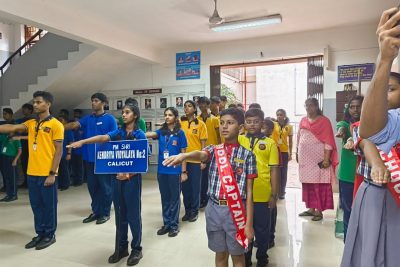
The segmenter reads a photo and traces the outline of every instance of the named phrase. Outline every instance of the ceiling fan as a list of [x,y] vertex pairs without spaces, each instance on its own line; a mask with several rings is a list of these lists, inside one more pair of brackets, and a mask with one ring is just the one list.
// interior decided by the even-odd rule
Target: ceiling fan
[[265,16],[259,17],[240,20],[235,20],[227,21],[219,15],[217,8],[217,0],[214,0],[214,11],[211,17],[209,17],[209,23],[210,29],[216,32],[230,31],[235,30],[239,30],[247,28],[264,26],[266,25],[277,24],[282,22],[282,17],[280,14],[276,14]]

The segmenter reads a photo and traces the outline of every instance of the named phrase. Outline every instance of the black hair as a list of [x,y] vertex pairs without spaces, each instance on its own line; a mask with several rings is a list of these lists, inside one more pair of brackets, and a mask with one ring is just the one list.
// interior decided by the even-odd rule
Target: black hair
[[69,111],[66,109],[62,109],[58,112],[61,113],[62,112],[63,113],[67,116],[69,116]]
[[135,99],[130,97],[126,99],[124,104],[127,105],[127,104],[131,104],[135,106],[139,106],[138,101]]
[[228,105],[228,108],[237,108],[237,104],[233,103],[232,103]]
[[305,103],[309,102],[310,103],[317,107],[318,108],[317,113],[318,115],[322,115],[322,110],[320,109],[318,100],[315,98],[310,98],[306,99]]
[[[137,105],[133,105],[129,103],[130,104],[125,104],[123,108],[121,109],[128,108],[137,116],[134,122],[134,130],[138,129],[139,127],[138,123],[140,119],[140,110],[138,106]],[[124,130],[126,127],[125,122],[122,127]]]
[[10,108],[3,108],[3,113],[7,113],[8,114],[13,115],[13,110]]
[[29,103],[26,103],[22,105],[22,109],[27,109],[31,111],[32,113],[33,111],[33,105]]
[[244,109],[244,105],[241,103],[237,103],[237,108],[239,108]]
[[400,85],[400,73],[394,72],[390,72],[390,77],[391,77],[397,80],[397,81]]
[[218,103],[218,105],[221,101],[220,97],[216,96],[214,96],[210,98],[211,103]]
[[244,114],[243,110],[242,110],[235,108],[229,108],[222,111],[221,110],[220,116],[221,118],[226,115],[231,115],[238,123],[240,125],[244,124],[245,117]]
[[285,125],[287,125],[289,122],[290,121],[288,117],[287,116],[286,110],[282,109],[278,109],[276,112],[276,114],[279,112],[283,113],[285,117],[284,124]]
[[225,95],[221,95],[223,96],[220,96],[220,101],[225,102],[227,102],[227,97]]
[[82,114],[82,110],[80,109],[74,109],[73,112],[76,113]]
[[260,109],[256,108],[252,108],[248,110],[245,113],[245,118],[252,117],[257,117],[261,120],[264,120],[264,112]]
[[172,131],[170,131],[166,122],[165,121],[160,129],[161,133],[161,134],[166,136],[172,134],[178,136],[180,131],[181,127],[179,120],[179,114],[178,110],[174,107],[169,107],[164,110],[164,115],[167,111],[171,111],[175,117],[175,123],[174,127]]
[[195,116],[197,116],[197,105],[195,101],[191,100],[186,100],[184,103],[185,106],[187,102],[188,103],[189,103],[194,107],[195,111],[194,112]]
[[271,136],[272,133],[274,128],[274,126],[275,126],[273,121],[268,117],[267,116],[264,120],[264,124],[268,129],[267,133],[269,130]]
[[91,100],[95,99],[96,98],[100,100],[100,101],[104,103],[108,103],[107,96],[104,94],[99,92],[97,93],[96,93],[91,96]]
[[209,98],[204,96],[202,97],[200,97],[197,101],[198,104],[202,104],[204,103],[208,105],[210,105],[211,102]]
[[34,91],[33,98],[42,97],[44,101],[45,101],[51,104],[54,102],[54,98],[52,94],[48,92],[44,91],[36,91],[35,93]]
[[256,108],[257,109],[261,109],[261,105],[257,103],[253,103],[249,105],[249,109],[253,109]]
[[354,101],[359,101],[361,105],[363,103],[364,97],[361,95],[355,95],[357,96],[353,96],[348,102],[345,109],[343,117],[343,120],[349,123],[353,123],[357,121],[355,120],[354,120],[350,114],[349,110],[351,102]]

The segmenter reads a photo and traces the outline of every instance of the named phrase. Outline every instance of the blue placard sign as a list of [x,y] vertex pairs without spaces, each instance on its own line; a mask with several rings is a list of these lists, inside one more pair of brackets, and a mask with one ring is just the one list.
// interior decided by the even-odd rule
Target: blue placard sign
[[192,52],[176,53],[176,80],[195,79],[200,79],[200,51],[194,51]]
[[360,72],[360,80],[363,81],[369,81],[372,79],[375,69],[375,64],[373,63],[366,63],[366,64],[344,65],[338,66],[338,83],[358,82],[359,76],[358,78]]
[[128,173],[145,173],[148,169],[148,142],[147,138],[142,140],[135,140],[113,141],[101,144],[96,144],[95,170],[95,174],[105,174]]

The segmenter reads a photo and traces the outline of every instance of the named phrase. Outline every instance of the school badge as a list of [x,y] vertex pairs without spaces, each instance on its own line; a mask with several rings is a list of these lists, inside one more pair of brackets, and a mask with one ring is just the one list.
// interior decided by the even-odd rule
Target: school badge
[[172,144],[173,146],[177,146],[177,140],[173,140]]
[[50,133],[51,129],[52,128],[46,127],[42,130],[45,131],[43,132]]
[[266,145],[262,143],[260,144],[259,145],[259,149],[261,150],[265,150],[266,149]]
[[198,132],[198,130],[197,129],[193,129],[192,132],[192,134],[197,134]]

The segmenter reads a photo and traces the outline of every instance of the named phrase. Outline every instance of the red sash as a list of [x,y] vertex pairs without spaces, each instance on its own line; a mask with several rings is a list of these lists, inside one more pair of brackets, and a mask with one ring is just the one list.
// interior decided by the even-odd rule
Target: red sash
[[246,215],[243,203],[230,162],[228,160],[224,144],[214,145],[214,150],[221,186],[225,195],[227,199],[228,206],[234,223],[237,229],[236,238],[240,245],[247,249],[248,245],[248,241],[245,235],[244,231],[246,224]]
[[388,188],[394,199],[400,208],[400,160],[395,148],[391,148],[390,152],[387,154],[378,148],[379,153],[385,165],[389,171],[391,175],[391,180],[387,185]]

